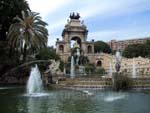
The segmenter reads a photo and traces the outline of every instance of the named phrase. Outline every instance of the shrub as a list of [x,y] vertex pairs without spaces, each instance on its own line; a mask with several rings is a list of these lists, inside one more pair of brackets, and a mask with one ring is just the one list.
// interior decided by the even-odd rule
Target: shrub
[[132,79],[124,75],[119,74],[115,74],[114,76],[114,80],[113,89],[117,91],[121,90],[125,90],[129,89],[132,84]]
[[96,74],[100,74],[102,76],[104,73],[105,75],[105,69],[101,67],[99,69],[98,67],[95,71]]
[[86,64],[85,67],[86,74],[87,73],[89,74],[94,73],[95,68],[94,64]]

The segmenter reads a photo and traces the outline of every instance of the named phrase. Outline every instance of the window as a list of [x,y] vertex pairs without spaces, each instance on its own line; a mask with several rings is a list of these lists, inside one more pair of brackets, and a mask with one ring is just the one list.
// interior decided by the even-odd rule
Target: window
[[62,52],[64,52],[64,46],[62,45],[59,46],[59,51]]
[[92,46],[89,45],[88,47],[88,51],[86,52],[91,53],[92,53]]

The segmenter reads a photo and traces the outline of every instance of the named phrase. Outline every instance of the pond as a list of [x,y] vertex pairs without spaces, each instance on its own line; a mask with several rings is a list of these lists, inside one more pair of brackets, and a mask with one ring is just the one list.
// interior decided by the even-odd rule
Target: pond
[[50,90],[46,90],[44,95],[35,95],[30,96],[25,94],[25,88],[23,87],[0,87],[0,113],[150,113],[150,93],[144,93],[140,91],[119,92],[117,93],[112,91],[85,89],[70,90],[68,89]]

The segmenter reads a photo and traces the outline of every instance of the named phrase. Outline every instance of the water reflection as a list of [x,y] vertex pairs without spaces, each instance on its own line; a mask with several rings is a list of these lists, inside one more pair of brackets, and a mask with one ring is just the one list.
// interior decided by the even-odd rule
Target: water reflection
[[27,103],[28,109],[28,113],[42,113],[43,112],[43,109],[41,109],[44,104],[45,109],[44,110],[46,110],[46,106],[45,103],[47,102],[42,101],[41,98],[29,98]]
[[[92,103],[91,98],[86,94],[80,91],[75,91],[71,90],[70,92],[68,91],[59,91],[50,93],[49,96],[43,97],[30,97],[26,98],[26,110],[25,109],[24,112],[29,113],[87,113],[88,111],[92,111],[94,107]],[[21,112],[23,112],[22,110],[24,105],[20,103],[19,105],[23,105],[17,108]]]
[[48,96],[43,97],[45,96],[42,96],[38,97],[40,96],[35,96],[31,97],[22,95],[22,96],[19,97],[23,99],[18,99],[20,100],[17,104],[17,109],[18,113],[50,113],[48,112],[47,112],[49,108],[48,104],[51,103],[51,102],[48,97]]
[[[3,102],[4,105],[0,105],[5,108],[4,109],[0,108],[0,113],[51,113],[149,113],[150,109],[149,107],[150,103],[150,95],[148,94],[129,92],[119,92],[92,90],[52,90],[54,91],[49,91],[49,95],[44,97],[36,97],[16,96],[11,96],[7,95]],[[7,97],[7,103],[4,104],[4,103]],[[88,95],[88,93],[92,93],[92,95]],[[1,100],[4,98],[0,98]],[[7,109],[10,108],[11,106],[11,109]],[[4,111],[6,112],[1,112]]]

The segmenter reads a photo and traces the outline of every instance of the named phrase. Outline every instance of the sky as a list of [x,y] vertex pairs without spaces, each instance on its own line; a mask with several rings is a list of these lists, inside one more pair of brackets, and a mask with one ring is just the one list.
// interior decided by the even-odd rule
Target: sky
[[122,40],[135,38],[139,38],[150,37],[150,0],[27,0],[32,11],[41,13],[40,14],[40,15],[44,21],[48,23],[47,27],[49,32],[48,43],[49,46],[55,46],[55,43],[57,38],[62,39],[61,34],[63,29],[69,18],[70,13],[75,12],[81,13],[80,14],[81,18],[79,19],[83,20],[88,29],[88,41],[94,39],[95,41],[100,40],[107,42],[114,39],[117,40]]

